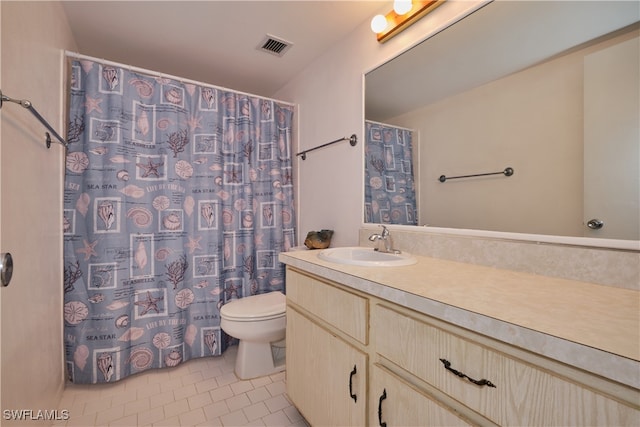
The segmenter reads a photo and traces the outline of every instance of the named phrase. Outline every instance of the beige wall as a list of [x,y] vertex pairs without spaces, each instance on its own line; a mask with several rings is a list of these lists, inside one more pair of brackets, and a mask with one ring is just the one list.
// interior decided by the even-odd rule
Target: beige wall
[[[298,201],[299,205],[298,214],[299,245],[303,242],[307,232],[324,228],[336,230],[331,243],[335,246],[356,245],[358,240],[358,230],[363,221],[363,198],[364,112],[363,104],[364,90],[363,75],[430,35],[485,3],[480,1],[448,1],[404,32],[383,44],[378,43],[367,21],[356,27],[349,37],[333,47],[277,93],[275,97],[297,103],[300,107],[298,114],[299,131],[298,136],[299,152],[354,133],[358,136],[358,144],[353,148],[346,142],[309,153],[306,160],[297,159],[297,168],[299,188]],[[391,4],[385,1],[381,6],[381,12],[387,12]]]
[[[437,227],[460,228],[582,237],[586,234],[583,222],[583,141],[586,136],[583,130],[584,56],[637,36],[638,32],[634,31],[560,57],[426,106],[386,122],[412,129],[420,147],[420,163],[419,200],[419,223]],[[515,174],[509,179],[499,176],[460,181],[448,181],[445,186],[437,180],[440,175],[452,176],[503,170],[507,166],[514,168]],[[630,227],[617,235],[630,240],[633,234]],[[616,162],[608,167],[615,168]]]
[[[367,236],[375,230],[375,225],[369,224],[360,231],[363,221],[363,172],[364,90],[363,75],[435,32],[480,6],[482,2],[448,1],[409,29],[382,45],[377,43],[366,22],[356,28],[351,35],[328,51],[277,93],[276,97],[297,103],[301,107],[298,114],[299,150],[307,149],[355,132],[360,139],[356,148],[343,143],[310,153],[305,161],[297,159],[299,236],[298,243],[302,244],[308,231],[324,228],[335,229],[332,246],[367,244]],[[550,244],[538,245],[536,235],[522,235],[523,241],[514,241],[514,235],[507,232],[493,238],[476,235],[456,235],[450,230],[415,228],[391,227],[398,238],[400,248],[425,255],[579,280],[636,289],[640,286],[640,253],[596,248],[587,249],[574,247],[578,241],[552,236],[544,240]],[[580,240],[592,246],[604,245],[598,239]]]
[[[14,275],[10,286],[0,289],[0,321],[1,409],[57,410],[64,384],[62,317],[63,296],[62,263],[62,194],[64,170],[64,149],[57,143],[46,149],[44,135],[46,130],[27,110],[14,103],[5,103],[1,111],[0,146],[0,252],[11,252],[14,258]],[[5,95],[17,99],[28,99],[59,133],[64,135],[63,104],[64,91],[62,67],[64,49],[76,49],[62,7],[58,2],[39,2],[1,1],[0,5],[1,23],[1,64],[0,87]],[[11,425],[3,416],[1,425]],[[23,421],[14,424],[29,425]]]
[[[430,226],[558,235],[582,236],[582,178],[583,174],[582,145],[583,138],[582,107],[583,92],[582,85],[583,55],[573,54],[531,68],[435,103],[390,121],[416,130],[420,140],[420,162],[422,174],[419,186],[420,195],[419,222]],[[494,176],[470,180],[438,182],[439,175],[452,176],[501,171],[510,166],[516,171],[512,177]]]

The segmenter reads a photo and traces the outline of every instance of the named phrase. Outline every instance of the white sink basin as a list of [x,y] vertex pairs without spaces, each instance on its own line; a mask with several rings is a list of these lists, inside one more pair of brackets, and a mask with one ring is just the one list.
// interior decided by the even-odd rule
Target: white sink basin
[[372,248],[360,247],[340,247],[321,250],[318,256],[321,260],[342,264],[365,266],[391,267],[411,265],[418,261],[413,256],[407,253],[391,254],[393,253],[384,253],[376,251]]

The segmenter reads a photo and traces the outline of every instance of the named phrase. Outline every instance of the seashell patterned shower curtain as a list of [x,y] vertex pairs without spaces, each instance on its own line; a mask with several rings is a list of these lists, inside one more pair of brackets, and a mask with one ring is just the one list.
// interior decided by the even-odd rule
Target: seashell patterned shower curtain
[[87,60],[72,61],[64,205],[64,308],[65,348],[68,378],[75,383],[109,383],[148,369],[175,366],[191,358],[220,355],[232,341],[220,329],[219,307],[231,300],[274,290],[284,291],[284,268],[276,258],[295,243],[294,210],[291,159],[291,129],[293,110],[291,105],[231,91],[133,72],[125,66],[120,67]]
[[412,130],[370,121],[365,121],[366,140],[365,153],[366,160],[365,167],[365,223],[389,224],[417,225],[417,212],[413,166]]

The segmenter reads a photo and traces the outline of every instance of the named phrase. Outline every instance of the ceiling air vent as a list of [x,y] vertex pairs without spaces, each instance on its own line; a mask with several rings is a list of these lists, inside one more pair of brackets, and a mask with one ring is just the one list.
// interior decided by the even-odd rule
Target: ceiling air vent
[[286,51],[292,46],[292,43],[283,40],[267,34],[265,38],[262,42],[258,47],[261,50],[277,56],[283,56]]

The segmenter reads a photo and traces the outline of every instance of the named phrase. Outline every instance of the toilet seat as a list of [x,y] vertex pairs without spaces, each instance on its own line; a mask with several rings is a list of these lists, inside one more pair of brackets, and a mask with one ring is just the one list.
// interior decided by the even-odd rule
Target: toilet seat
[[257,322],[275,319],[286,316],[284,310],[283,312],[268,316],[245,316],[235,317],[227,315],[221,315],[222,318],[228,321],[243,322]]
[[276,354],[284,356],[282,351],[274,352],[271,344],[284,340],[286,336],[286,298],[282,292],[274,291],[268,293],[251,296],[231,301],[220,308],[220,328],[228,335],[239,340],[238,351],[235,364],[235,372],[239,379],[249,379],[280,372],[285,369],[284,357],[276,358]]
[[267,293],[251,296],[232,301],[222,306],[220,310],[220,314],[222,318],[235,321],[242,322],[269,320],[281,317],[285,315],[286,307],[286,297],[282,292],[276,291]]

